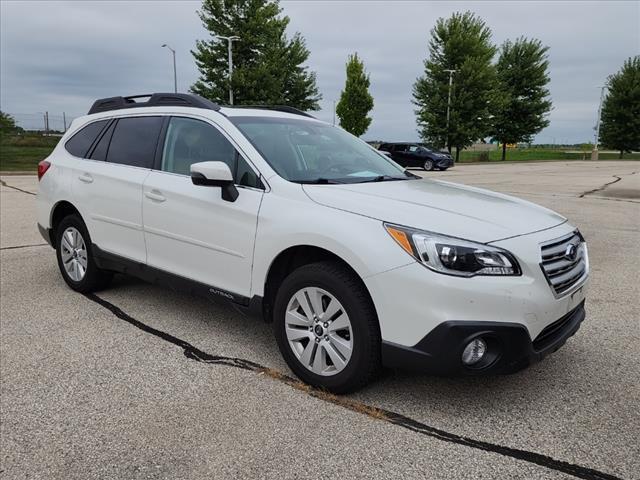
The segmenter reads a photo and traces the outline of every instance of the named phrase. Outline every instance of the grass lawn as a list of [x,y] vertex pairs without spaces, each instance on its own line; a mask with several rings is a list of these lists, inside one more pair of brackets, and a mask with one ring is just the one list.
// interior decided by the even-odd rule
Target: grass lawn
[[[506,151],[506,161],[528,161],[551,160],[590,160],[591,155],[590,151],[585,153],[576,151],[568,151],[560,149],[534,148],[528,149],[511,149]],[[498,149],[484,152],[470,151],[461,151],[459,163],[463,163],[501,161],[501,157],[502,151]],[[619,159],[619,153],[599,153],[599,160],[615,160]],[[640,153],[627,154],[622,157],[626,160],[640,160]]]
[[42,160],[48,156],[59,141],[60,137],[47,137],[39,135],[26,135],[22,136],[8,136],[0,137],[0,171],[36,171],[38,162]]
[[[38,162],[47,157],[59,141],[60,137],[47,137],[40,135],[25,135],[23,136],[8,136],[0,137],[0,171],[8,172],[13,171],[36,172]],[[507,151],[507,161],[571,160],[590,159],[590,151],[585,154],[575,151],[567,151],[559,149],[532,148],[530,149],[513,149]],[[501,162],[501,150],[492,150],[485,152],[463,151],[460,155],[459,163],[494,162]],[[600,160],[618,160],[618,153],[600,153]],[[624,154],[624,160],[640,160],[640,153]]]

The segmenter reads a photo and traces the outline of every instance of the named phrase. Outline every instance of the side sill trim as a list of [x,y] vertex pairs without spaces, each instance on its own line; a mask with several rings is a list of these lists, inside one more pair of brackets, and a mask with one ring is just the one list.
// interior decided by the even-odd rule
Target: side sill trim
[[255,305],[256,300],[244,296],[174,274],[103,250],[95,244],[91,244],[94,260],[99,268],[133,276],[150,283],[164,286],[174,290],[193,294],[204,298],[227,301],[251,311],[255,309],[261,312],[261,308]]

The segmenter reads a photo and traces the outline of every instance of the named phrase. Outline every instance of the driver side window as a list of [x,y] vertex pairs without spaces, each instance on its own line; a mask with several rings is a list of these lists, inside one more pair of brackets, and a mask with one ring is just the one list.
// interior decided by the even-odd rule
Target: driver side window
[[253,170],[221,132],[208,123],[198,120],[182,117],[171,117],[169,123],[165,139],[161,167],[162,171],[186,175],[190,175],[190,164],[207,161],[222,161],[228,165],[233,175],[235,184],[258,188],[262,188],[260,180]]

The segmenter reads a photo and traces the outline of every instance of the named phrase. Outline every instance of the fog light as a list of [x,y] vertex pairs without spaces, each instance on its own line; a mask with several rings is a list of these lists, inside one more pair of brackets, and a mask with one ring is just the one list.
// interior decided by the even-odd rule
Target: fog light
[[479,362],[484,356],[487,350],[487,345],[485,341],[481,338],[476,338],[469,343],[465,348],[462,354],[462,360],[463,364],[470,366],[475,364]]

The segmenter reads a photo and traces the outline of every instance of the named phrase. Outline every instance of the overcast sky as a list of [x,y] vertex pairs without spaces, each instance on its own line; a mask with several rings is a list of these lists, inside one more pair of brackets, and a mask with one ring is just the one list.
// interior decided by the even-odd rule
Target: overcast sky
[[[344,84],[344,65],[348,54],[357,51],[371,76],[371,91],[375,101],[372,125],[363,138],[396,141],[418,139],[411,96],[412,83],[423,71],[429,33],[437,18],[469,9],[481,16],[493,30],[493,39],[496,44],[522,35],[537,38],[550,47],[550,87],[554,108],[551,114],[551,124],[535,139],[542,143],[574,143],[592,140],[601,85],[608,75],[618,70],[626,58],[640,54],[640,2],[531,1],[462,2],[282,1],[281,6],[291,20],[289,34],[299,30],[305,38],[311,54],[308,64],[317,73],[318,85],[323,98],[318,118],[331,122],[333,104]],[[14,114],[21,122],[40,122],[41,112],[48,111],[54,121],[65,112],[70,117],[84,114],[95,98],[173,90],[173,77],[170,52],[159,47],[166,42],[177,50],[178,89],[185,92],[199,76],[190,52],[197,40],[208,36],[196,14],[201,2],[180,1],[102,2],[2,1],[0,5],[0,109]]]

